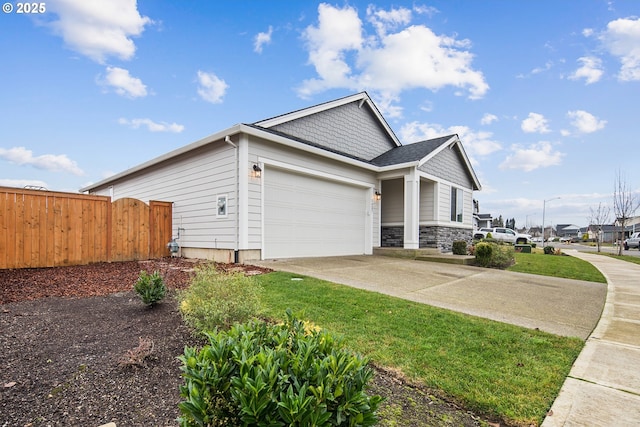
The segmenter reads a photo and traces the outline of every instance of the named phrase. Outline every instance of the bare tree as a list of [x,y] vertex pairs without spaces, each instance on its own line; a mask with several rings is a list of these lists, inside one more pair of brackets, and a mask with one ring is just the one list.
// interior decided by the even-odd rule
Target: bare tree
[[631,191],[625,177],[619,169],[615,178],[613,200],[614,214],[621,231],[619,236],[618,245],[618,255],[622,255],[622,249],[626,224],[632,218],[639,206],[638,196]]
[[601,250],[602,230],[602,226],[609,222],[610,218],[610,210],[609,206],[599,203],[597,209],[589,208],[590,214],[588,218],[589,224],[589,229],[596,235],[597,251],[600,252]]

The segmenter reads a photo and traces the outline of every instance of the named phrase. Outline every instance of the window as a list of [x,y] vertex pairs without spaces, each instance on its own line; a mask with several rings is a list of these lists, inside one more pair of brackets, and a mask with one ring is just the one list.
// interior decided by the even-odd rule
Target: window
[[463,191],[460,189],[452,187],[451,190],[451,221],[458,222],[463,222]]
[[227,195],[220,195],[218,196],[217,197],[217,216],[220,217],[226,217],[227,215]]

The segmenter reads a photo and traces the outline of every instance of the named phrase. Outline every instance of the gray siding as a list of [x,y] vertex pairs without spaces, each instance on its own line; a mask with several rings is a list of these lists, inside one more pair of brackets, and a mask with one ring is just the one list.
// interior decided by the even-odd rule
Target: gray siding
[[468,189],[473,188],[473,182],[464,166],[464,162],[455,146],[453,149],[445,148],[431,159],[419,168],[422,171],[446,180]]
[[280,124],[272,127],[273,129],[301,139],[315,143],[327,148],[351,155],[361,159],[370,160],[396,146],[381,126],[376,117],[366,104],[359,108],[357,101],[342,106]]
[[421,180],[420,185],[420,195],[419,218],[420,222],[426,222],[435,220],[435,183],[431,181]]
[[381,215],[382,217],[381,221],[383,225],[404,225],[404,178],[399,178],[395,179],[382,181],[382,194],[381,207],[382,211]]
[[[226,144],[220,143],[208,145],[202,148],[117,181],[109,185],[95,190],[94,194],[109,195],[113,186],[113,200],[125,197],[132,197],[143,201],[156,200],[173,202],[173,235],[177,236],[177,228],[181,226],[181,238],[179,242],[181,246],[197,248],[223,248],[234,249],[236,236],[235,227],[237,209],[236,192],[236,173],[234,149]],[[217,218],[216,195],[228,194],[228,215],[224,218]]]

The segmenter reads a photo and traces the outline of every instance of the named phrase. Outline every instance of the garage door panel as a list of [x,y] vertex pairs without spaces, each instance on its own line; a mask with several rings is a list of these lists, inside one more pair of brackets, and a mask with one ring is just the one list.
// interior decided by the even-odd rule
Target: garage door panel
[[265,172],[265,204],[264,257],[272,258],[361,254],[365,252],[366,191],[364,188],[294,173],[275,168],[268,168]]

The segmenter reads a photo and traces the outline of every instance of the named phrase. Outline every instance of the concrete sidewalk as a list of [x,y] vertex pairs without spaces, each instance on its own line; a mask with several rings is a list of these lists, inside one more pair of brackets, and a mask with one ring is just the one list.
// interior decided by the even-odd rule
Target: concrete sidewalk
[[640,265],[618,260],[601,255],[565,250],[566,253],[589,262],[599,269],[608,280],[608,290],[606,302],[599,323],[587,340],[583,350],[577,359],[571,371],[542,426],[546,427],[569,426],[640,426]]

